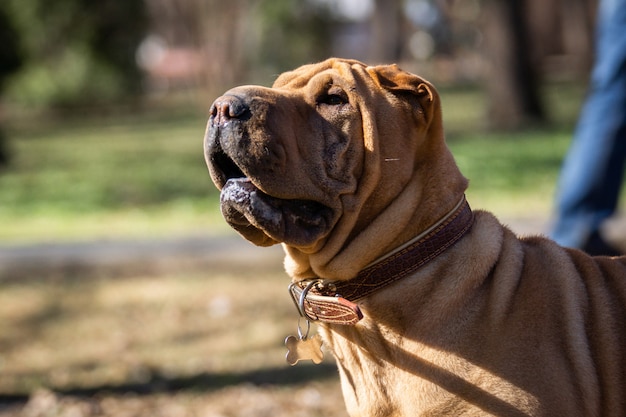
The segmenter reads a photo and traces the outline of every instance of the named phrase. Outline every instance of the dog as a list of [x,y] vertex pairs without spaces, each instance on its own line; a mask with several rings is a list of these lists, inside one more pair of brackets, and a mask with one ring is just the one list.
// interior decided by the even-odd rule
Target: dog
[[285,252],[285,268],[292,281],[290,288],[300,314],[310,321],[319,321],[321,338],[337,360],[345,402],[350,416],[626,416],[626,258],[591,257],[578,250],[566,249],[543,237],[518,238],[489,212],[471,209],[463,194],[468,186],[445,142],[439,95],[431,83],[394,65],[369,66],[357,61],[332,58],[320,63],[307,65],[280,75],[271,88],[246,85],[229,90],[212,104],[205,138],[205,157],[213,183],[221,190],[221,210],[227,222],[246,239],[261,247],[281,243]]

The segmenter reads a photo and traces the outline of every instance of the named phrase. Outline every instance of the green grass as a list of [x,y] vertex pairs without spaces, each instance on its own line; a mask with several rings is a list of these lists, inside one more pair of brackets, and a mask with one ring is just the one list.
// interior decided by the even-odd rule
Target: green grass
[[[203,112],[191,111],[160,112],[100,118],[74,118],[69,122],[33,121],[29,123],[14,123],[10,131],[10,144],[14,157],[11,167],[0,174],[0,243],[124,237],[143,237],[193,233],[206,234],[224,233],[227,228],[219,214],[217,192],[211,182],[203,159],[202,142],[206,120]],[[464,173],[471,181],[469,196],[473,206],[490,209],[501,215],[537,214],[545,216],[551,207],[556,178],[562,157],[567,147],[582,91],[579,87],[555,85],[546,90],[549,106],[558,124],[550,129],[535,129],[513,134],[482,134],[484,95],[476,88],[441,89],[448,141]]]
[[475,136],[468,136],[461,139],[451,140],[449,144],[464,175],[471,180],[467,195],[473,206],[490,210],[500,216],[509,217],[533,217],[546,218],[552,208],[559,169],[571,137],[569,131],[539,131],[523,133]]
[[550,216],[553,207],[558,175],[562,161],[570,143],[573,130],[584,94],[584,86],[564,83],[551,83],[543,89],[544,101],[550,123],[544,126],[531,126],[517,132],[485,132],[483,128],[485,119],[486,98],[477,88],[451,89],[441,89],[441,95],[447,141],[463,173],[471,181],[467,194],[472,207],[486,209],[501,217],[535,217],[546,219]]
[[211,182],[203,159],[202,144],[205,121],[203,115],[185,117],[171,116],[158,119],[141,117],[119,120],[97,120],[79,123],[54,124],[14,130],[10,142],[13,155],[12,165],[0,175],[0,241],[19,241],[73,239],[96,237],[156,235],[196,232],[217,233],[224,230],[217,208],[218,194]]

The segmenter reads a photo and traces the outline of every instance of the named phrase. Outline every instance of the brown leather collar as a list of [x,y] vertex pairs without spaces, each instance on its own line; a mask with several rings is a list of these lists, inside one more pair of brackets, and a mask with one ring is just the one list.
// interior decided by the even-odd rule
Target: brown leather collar
[[438,222],[416,238],[362,270],[355,278],[345,281],[330,281],[318,278],[308,279],[290,284],[289,291],[301,315],[309,321],[320,321],[333,324],[354,325],[364,317],[356,301],[370,295],[376,291],[411,274],[438,256],[464,236],[473,223],[473,213],[464,196],[454,209]]

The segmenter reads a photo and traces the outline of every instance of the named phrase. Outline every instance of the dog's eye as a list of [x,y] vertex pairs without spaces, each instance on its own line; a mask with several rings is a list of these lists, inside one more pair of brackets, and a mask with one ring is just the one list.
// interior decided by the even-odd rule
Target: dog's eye
[[341,89],[337,87],[331,87],[328,91],[320,96],[317,100],[318,104],[324,104],[333,106],[340,105],[348,103],[348,98],[345,92]]
[[346,99],[342,96],[333,94],[334,95],[327,95],[323,98],[322,102],[325,104],[332,105],[337,105],[344,104],[346,103]]

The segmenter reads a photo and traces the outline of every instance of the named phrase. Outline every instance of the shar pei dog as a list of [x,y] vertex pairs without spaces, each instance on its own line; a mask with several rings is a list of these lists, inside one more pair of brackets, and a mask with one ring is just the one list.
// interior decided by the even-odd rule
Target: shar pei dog
[[221,210],[227,222],[249,241],[262,247],[281,243],[285,252],[285,268],[292,281],[289,289],[304,323],[319,322],[319,335],[311,336],[303,323],[298,338],[287,339],[290,364],[306,358],[319,362],[319,337],[336,358],[345,402],[350,416],[626,416],[626,258],[591,257],[580,251],[563,248],[543,237],[519,238],[488,212],[472,210],[463,196],[468,184],[445,143],[439,95],[429,82],[394,65],[372,67],[353,60],[331,59],[281,74],[272,87],[242,86],[229,90],[212,104],[205,139],[205,156],[213,182],[221,191]]

